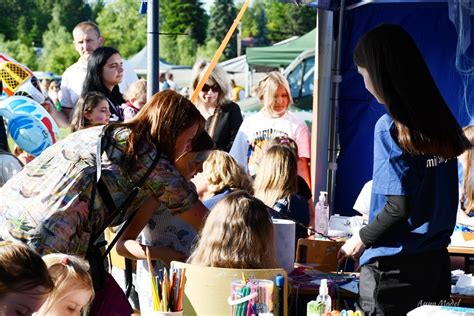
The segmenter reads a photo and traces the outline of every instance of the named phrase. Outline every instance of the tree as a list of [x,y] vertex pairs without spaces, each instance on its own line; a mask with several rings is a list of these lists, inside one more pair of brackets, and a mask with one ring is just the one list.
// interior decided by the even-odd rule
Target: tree
[[[23,44],[31,45],[32,39],[28,38],[27,34],[31,34],[37,24],[37,20],[36,17],[38,14],[36,3],[34,0],[2,0],[0,3],[0,12],[2,13],[2,17],[0,20],[0,33],[5,35],[5,40],[16,40],[20,38],[22,39]],[[38,43],[40,42],[40,38],[38,38]]]
[[204,43],[206,39],[206,32],[208,25],[209,18],[202,6],[201,2],[197,0],[183,0],[179,1],[173,0],[162,0],[160,3],[160,31],[163,33],[186,33],[200,45]]
[[79,0],[36,0],[38,8],[38,26],[42,34],[48,27],[48,25],[52,18],[52,13],[55,6],[61,6],[61,13],[59,18],[60,24],[66,27],[67,31],[71,32],[75,26],[80,22],[88,20],[94,20],[92,14],[92,7],[87,2],[89,1]]
[[262,5],[258,5],[255,11],[257,27],[257,31],[255,34],[255,45],[258,46],[266,46],[270,44],[269,37],[268,39],[267,19],[265,11]]
[[[237,11],[234,5],[234,0],[216,0],[211,9],[211,15],[209,29],[209,34],[211,38],[215,38],[220,44],[231,26],[237,15]],[[236,34],[235,31],[224,51],[225,58],[232,58],[236,56],[237,52]]]
[[[198,47],[196,59],[198,60],[201,59],[211,60],[214,56],[220,44],[216,39],[209,39],[211,40],[207,41],[205,45],[202,45]],[[225,57],[223,56],[222,55],[219,61],[223,61]]]
[[134,0],[117,0],[106,5],[100,12],[97,19],[101,32],[105,39],[104,45],[114,47],[119,50],[122,57],[127,58],[140,51],[146,45],[146,17],[138,15],[138,9],[141,2]]
[[195,0],[184,0],[180,1],[170,0],[162,0],[160,3],[160,54],[167,62],[184,65],[192,65],[194,62],[197,45],[205,42],[207,25],[209,19],[200,2]]
[[13,58],[17,61],[25,65],[29,68],[33,70],[37,68],[37,60],[34,48],[30,46],[24,44],[19,40],[11,40],[13,41],[6,40],[4,35],[0,33],[0,52],[5,53],[9,56]]
[[57,4],[53,9],[52,16],[52,20],[48,25],[48,30],[43,35],[43,51],[40,60],[40,70],[48,71],[52,71],[59,74],[62,74],[66,68],[72,64],[77,60],[78,56],[72,44],[72,38],[71,33],[67,30],[65,26],[61,25],[60,19],[62,8]]
[[298,6],[286,3],[282,3],[277,0],[263,0],[262,3],[267,16],[268,37],[273,42],[281,41],[295,35],[298,36],[305,34],[315,28],[316,24],[316,11],[310,7],[304,6]]

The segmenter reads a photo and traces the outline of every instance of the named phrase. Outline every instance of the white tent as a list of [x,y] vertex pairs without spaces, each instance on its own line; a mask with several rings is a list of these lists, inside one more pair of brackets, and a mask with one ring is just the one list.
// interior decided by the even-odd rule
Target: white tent
[[[128,64],[132,67],[135,72],[140,75],[144,75],[147,74],[147,46],[146,46],[136,54],[127,60]],[[167,71],[173,69],[186,69],[191,68],[186,66],[181,66],[169,64],[165,62],[160,58],[159,63],[159,67],[160,71]]]

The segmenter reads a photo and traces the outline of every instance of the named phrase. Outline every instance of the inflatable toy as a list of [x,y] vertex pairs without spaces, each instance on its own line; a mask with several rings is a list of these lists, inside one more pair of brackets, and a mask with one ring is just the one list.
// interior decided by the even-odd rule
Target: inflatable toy
[[0,52],[0,80],[3,84],[2,90],[9,96],[16,95],[21,95],[30,97],[39,103],[44,103],[45,98],[39,86],[37,78],[34,76],[32,71],[25,66],[19,63],[12,58]]
[[4,117],[8,124],[7,130],[10,135],[18,146],[33,156],[37,156],[45,149],[55,143],[58,138],[59,132],[59,128],[53,119],[45,109],[37,102],[29,98],[22,96],[12,96],[0,103],[0,115]]
[[8,180],[22,169],[22,164],[15,156],[8,152],[1,150],[0,151],[0,187],[4,185]]

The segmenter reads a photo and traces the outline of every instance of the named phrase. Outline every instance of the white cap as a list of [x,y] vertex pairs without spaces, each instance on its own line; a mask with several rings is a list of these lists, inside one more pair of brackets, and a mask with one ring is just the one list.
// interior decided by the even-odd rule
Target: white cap
[[320,284],[319,293],[321,295],[328,295],[328,292],[327,279],[322,279]]

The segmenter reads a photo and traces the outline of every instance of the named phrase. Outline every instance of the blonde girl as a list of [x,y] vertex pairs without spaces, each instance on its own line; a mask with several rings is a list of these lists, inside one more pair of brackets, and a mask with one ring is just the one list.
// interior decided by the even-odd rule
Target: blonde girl
[[275,257],[273,224],[266,207],[264,203],[245,192],[240,190],[230,194],[218,203],[207,218],[200,234],[201,238],[188,261],[193,264],[214,267],[245,269],[258,269],[273,268],[277,266]]
[[46,299],[48,294],[53,290],[54,284],[48,272],[48,270],[40,255],[25,245],[12,243],[7,241],[0,241],[0,315],[31,315],[38,310]]
[[297,222],[295,233],[295,242],[300,238],[307,238],[307,229],[304,227],[309,225],[310,214],[307,200],[303,197],[297,194],[297,158],[293,149],[287,146],[281,145],[274,145],[268,149],[261,159],[254,183],[255,196],[263,201],[266,205],[274,210],[272,217],[279,218],[290,219]]
[[76,105],[72,117],[70,127],[72,132],[74,132],[86,128],[99,125],[104,125],[108,123],[111,115],[109,108],[109,104],[105,95],[99,92],[89,92],[82,95]]
[[234,158],[229,154],[223,151],[215,150],[209,156],[203,165],[203,169],[202,173],[198,174],[193,180],[197,188],[198,193],[205,206],[210,209],[225,196],[236,190],[243,190],[251,194],[253,193],[252,180],[242,167],[238,165]]
[[[218,65],[216,65],[210,75],[199,94],[196,105],[201,114],[206,120],[206,130],[216,143],[216,148],[227,152],[230,150],[243,119],[239,106],[230,100],[231,90],[230,81],[227,74],[223,68]],[[195,64],[193,70],[192,89],[195,90],[210,63],[202,59]]]
[[278,72],[273,71],[260,81],[257,90],[257,95],[263,105],[261,111],[245,119],[240,128],[235,139],[230,153],[237,161],[242,166],[253,176],[255,175],[259,161],[264,152],[267,142],[276,137],[283,136],[288,137],[294,140],[298,146],[299,151],[298,162],[298,174],[310,185],[309,161],[310,153],[310,138],[309,130],[305,123],[288,110],[293,101],[290,92],[289,84],[285,77]]
[[49,315],[53,316],[74,315],[80,315],[86,311],[94,296],[94,292],[91,278],[89,272],[89,264],[84,260],[75,256],[63,254],[49,254],[42,257],[47,266],[55,285],[54,289],[50,294],[46,301],[42,306],[37,315]]
[[147,81],[143,79],[140,79],[129,86],[125,92],[124,97],[126,101],[121,107],[123,111],[124,121],[128,121],[133,118],[146,103],[147,99]]

